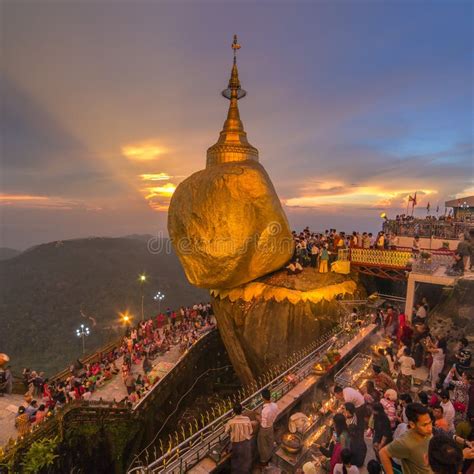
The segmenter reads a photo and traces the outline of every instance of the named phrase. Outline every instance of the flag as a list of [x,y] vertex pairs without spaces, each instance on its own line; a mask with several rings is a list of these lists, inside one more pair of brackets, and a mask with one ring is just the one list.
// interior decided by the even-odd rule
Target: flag
[[409,202],[413,202],[413,206],[416,206],[417,205],[416,194],[417,194],[416,191],[414,196],[413,198],[410,194],[409,197]]
[[430,204],[428,201],[427,205],[426,210],[427,208],[427,213],[429,213],[430,209]]

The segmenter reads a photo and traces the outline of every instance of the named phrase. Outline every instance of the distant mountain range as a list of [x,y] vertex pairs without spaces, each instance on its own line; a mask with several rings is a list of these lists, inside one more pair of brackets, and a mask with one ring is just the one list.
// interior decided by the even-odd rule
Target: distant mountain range
[[143,286],[145,317],[157,314],[159,305],[152,299],[158,290],[166,294],[161,309],[168,307],[175,308],[196,302],[209,300],[208,292],[191,286],[187,281],[178,259],[171,250],[168,239],[158,239],[147,236],[134,235],[120,238],[94,238],[60,241],[38,245],[0,262],[0,351],[9,354],[15,372],[20,371],[23,366],[46,371],[50,375],[66,366],[82,353],[81,342],[74,332],[81,323],[90,327],[91,335],[86,338],[86,349],[92,350],[120,336],[124,331],[118,313],[128,308],[137,322],[141,316],[141,289],[138,277],[142,272],[148,276]]
[[0,247],[0,261],[15,257],[21,253],[21,252],[22,251],[11,248],[4,247]]

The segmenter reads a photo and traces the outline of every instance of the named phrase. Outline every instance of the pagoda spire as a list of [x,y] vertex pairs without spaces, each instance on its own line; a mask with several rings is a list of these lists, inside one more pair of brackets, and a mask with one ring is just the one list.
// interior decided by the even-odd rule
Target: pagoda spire
[[210,147],[207,151],[207,167],[226,162],[253,160],[258,161],[258,150],[249,144],[240,116],[238,105],[238,100],[246,96],[246,91],[241,88],[237,64],[237,52],[241,47],[237,39],[237,35],[235,35],[231,46],[233,51],[233,64],[227,89],[222,92],[222,96],[230,101],[229,110],[217,143]]

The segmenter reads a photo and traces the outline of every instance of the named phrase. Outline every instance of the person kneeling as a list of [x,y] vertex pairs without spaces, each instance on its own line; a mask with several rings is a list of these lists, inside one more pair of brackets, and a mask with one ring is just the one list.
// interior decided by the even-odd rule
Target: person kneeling
[[286,268],[287,268],[287,274],[290,275],[295,275],[301,273],[303,270],[303,268],[298,259],[295,259],[297,260],[293,263],[292,261]]

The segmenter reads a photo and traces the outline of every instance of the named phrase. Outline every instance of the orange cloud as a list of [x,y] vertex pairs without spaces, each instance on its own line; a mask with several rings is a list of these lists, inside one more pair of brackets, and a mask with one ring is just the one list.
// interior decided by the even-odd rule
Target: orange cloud
[[176,189],[176,185],[170,182],[169,182],[160,186],[155,186],[151,185],[141,188],[141,191],[148,204],[153,210],[160,211],[167,211],[171,197]]
[[[345,186],[340,183],[329,183],[312,189],[306,188],[302,196],[297,196],[284,200],[284,204],[289,207],[295,207],[316,208],[341,206],[354,208],[363,207],[370,207],[376,208],[383,207],[403,207],[406,203],[409,194],[413,195],[415,190],[399,189],[388,191],[376,186]],[[422,197],[437,193],[436,190],[418,190],[417,193],[419,203],[424,199]]]
[[154,160],[165,154],[170,151],[162,145],[154,141],[146,141],[126,145],[121,148],[122,154],[128,159],[132,161],[143,162]]
[[172,177],[165,173],[145,173],[147,174],[142,174],[138,176],[144,181],[167,181]]
[[[78,201],[56,196],[45,196],[22,194],[0,194],[0,205],[20,208],[53,209],[60,209],[64,210],[82,208],[87,208],[82,201]],[[100,210],[100,208],[91,208],[86,209],[93,210]]]
[[146,188],[149,194],[145,198],[150,199],[156,197],[171,197],[175,190],[176,190],[176,186],[172,183],[166,183],[165,185],[161,186],[157,186]]

